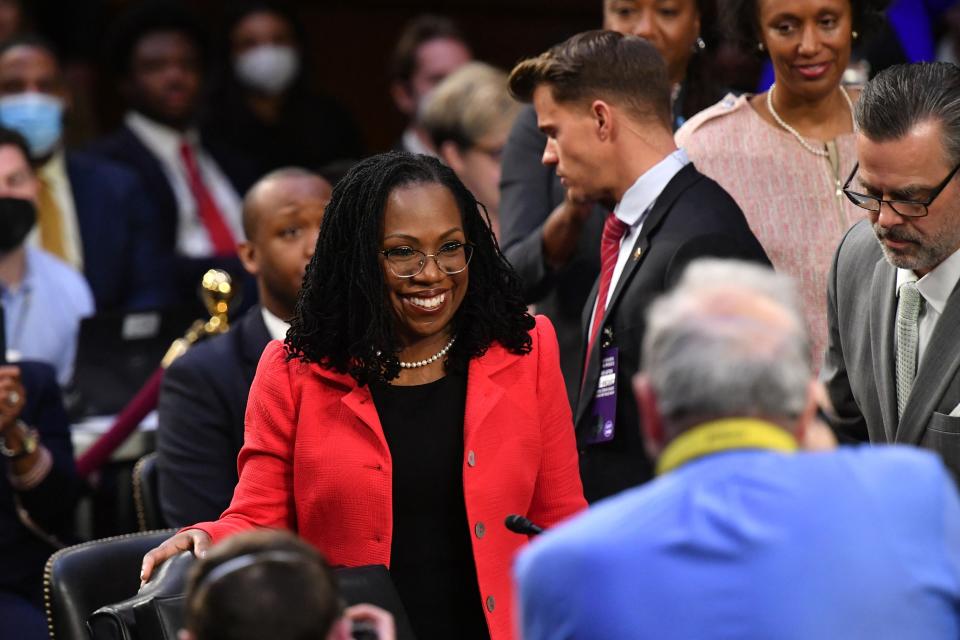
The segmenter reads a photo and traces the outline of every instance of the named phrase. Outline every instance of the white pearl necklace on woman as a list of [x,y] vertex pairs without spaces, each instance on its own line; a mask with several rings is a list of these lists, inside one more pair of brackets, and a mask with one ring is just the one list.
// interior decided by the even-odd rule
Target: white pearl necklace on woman
[[[777,112],[774,107],[772,98],[776,85],[774,82],[771,86],[766,96],[766,104],[770,113],[779,126],[794,136],[797,140],[806,150],[815,155],[823,157],[828,157],[828,153],[825,149],[816,147],[807,142],[805,138],[794,128],[785,122]],[[838,86],[848,105],[853,119],[854,106],[851,99],[846,90]]]
[[454,335],[439,352],[429,358],[423,360],[412,362],[399,361],[400,367],[409,369],[422,367],[430,364],[445,356],[453,345],[456,339],[456,335]]

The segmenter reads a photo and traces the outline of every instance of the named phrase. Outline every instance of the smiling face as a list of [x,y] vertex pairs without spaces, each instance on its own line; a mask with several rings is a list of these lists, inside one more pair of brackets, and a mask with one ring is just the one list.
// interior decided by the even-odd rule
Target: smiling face
[[643,37],[653,44],[666,61],[670,80],[674,83],[680,82],[685,77],[688,64],[693,52],[696,39],[700,34],[700,17],[695,0],[604,0],[604,28],[624,34]]
[[852,12],[849,0],[758,0],[760,37],[771,58],[775,74],[778,91],[805,100],[819,99],[836,90],[849,61],[852,43]]
[[[393,313],[399,339],[403,348],[402,359],[407,360],[430,356],[440,350],[450,337],[452,321],[467,291],[469,268],[455,275],[449,275],[441,271],[433,258],[427,258],[422,271],[413,277],[400,278],[392,272],[385,258],[380,256],[388,303]],[[421,251],[426,254],[435,254],[450,243],[463,243],[467,241],[459,208],[453,194],[444,186],[434,183],[399,186],[388,197],[383,217],[383,228],[380,250],[390,250],[405,247]]]
[[[891,200],[926,200],[934,189],[953,169],[941,143],[943,132],[940,122],[927,121],[916,125],[902,138],[881,142],[872,141],[863,134],[857,134],[857,152],[860,164],[855,184],[857,191]],[[913,270],[921,278],[960,247],[960,188],[955,177],[928,207],[928,216],[913,218],[900,216],[887,205],[882,205],[880,212],[869,212],[870,219],[887,260],[896,267]]]
[[597,134],[596,120],[588,109],[571,104],[561,104],[554,100],[552,90],[548,85],[540,85],[534,90],[533,103],[537,113],[539,129],[546,135],[547,140],[542,159],[544,165],[553,166],[571,198],[575,200],[604,200],[610,198],[610,190],[599,181],[610,172],[601,170],[604,161]]

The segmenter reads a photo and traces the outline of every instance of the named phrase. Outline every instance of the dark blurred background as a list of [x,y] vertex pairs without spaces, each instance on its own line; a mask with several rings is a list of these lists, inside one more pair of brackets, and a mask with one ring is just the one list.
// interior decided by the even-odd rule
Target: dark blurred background
[[[396,140],[404,126],[404,120],[394,107],[388,91],[387,59],[402,27],[408,19],[425,12],[441,13],[458,21],[477,58],[507,69],[523,57],[537,53],[579,31],[600,27],[602,11],[600,1],[568,0],[448,0],[444,2],[340,0],[306,1],[276,2],[299,17],[307,37],[307,55],[316,88],[337,98],[353,115],[361,129],[368,150],[385,150]],[[105,43],[111,22],[136,1],[104,0],[26,0],[23,4],[29,25],[58,45],[66,63],[68,81],[77,101],[68,130],[70,143],[81,144],[117,126],[124,110],[109,76],[105,72]],[[189,8],[206,25],[211,42],[219,35],[230,0],[191,2]]]

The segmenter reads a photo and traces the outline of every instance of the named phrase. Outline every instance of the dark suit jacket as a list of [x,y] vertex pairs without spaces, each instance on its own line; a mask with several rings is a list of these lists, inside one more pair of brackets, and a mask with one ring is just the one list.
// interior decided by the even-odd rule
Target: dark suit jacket
[[65,158],[66,168],[78,221],[83,250],[84,272],[95,298],[97,311],[102,312],[116,309],[135,310],[164,307],[173,303],[175,298],[172,250],[161,241],[162,227],[156,210],[145,194],[137,175],[122,165],[105,160],[89,153],[68,151]]
[[[53,368],[46,364],[34,362],[20,362],[21,379],[26,392],[26,404],[21,414],[21,420],[39,431],[41,443],[51,452],[54,466],[48,476],[35,488],[19,493],[21,503],[33,520],[49,533],[63,537],[73,529],[73,510],[78,494],[79,483],[76,476],[69,424]],[[0,456],[0,569],[0,591],[14,592],[42,607],[42,578],[44,563],[55,549],[43,541],[23,525],[16,514],[15,493],[8,480],[8,460]]]
[[237,480],[237,456],[243,443],[245,413],[248,393],[261,355],[270,338],[258,305],[251,308],[226,334],[214,337],[193,347],[165,372],[160,392],[158,408],[159,425],[157,439],[159,490],[162,510],[168,524],[179,527],[198,522],[217,519],[230,503]]
[[[91,151],[129,167],[139,176],[146,197],[154,206],[159,217],[159,236],[165,249],[175,254],[178,222],[178,208],[175,196],[170,186],[160,162],[131,129],[124,125],[116,131],[92,145]],[[245,280],[247,275],[238,258],[234,256],[227,258],[217,257],[197,259],[177,256],[175,266],[178,300],[189,303],[195,302],[197,288],[204,272],[211,268],[225,269],[239,280]],[[259,177],[255,166],[252,162],[223,144],[204,138],[202,142],[204,149],[209,152],[241,197]],[[246,294],[252,290],[248,287]]]
[[903,416],[898,419],[895,372],[896,268],[886,260],[868,221],[862,221],[850,229],[837,249],[828,285],[828,346],[821,374],[836,413],[828,419],[841,441],[913,444],[937,451],[956,478],[960,478],[960,418],[949,415],[960,402],[960,341],[956,335],[960,322],[960,289],[954,289],[926,347]]
[[526,106],[515,122],[504,151],[502,168],[500,214],[501,238],[504,254],[520,276],[526,301],[536,305],[536,310],[550,318],[556,329],[561,355],[561,366],[571,406],[575,403],[579,387],[582,356],[581,312],[600,270],[599,248],[603,225],[607,211],[598,205],[584,226],[576,249],[569,263],[559,270],[548,269],[543,256],[543,224],[552,211],[564,200],[564,190],[553,167],[544,166],[541,161],[547,138],[538,130],[536,113],[532,106]]
[[[631,385],[632,378],[641,368],[641,347],[645,329],[647,307],[652,301],[676,282],[687,264],[694,259],[708,256],[736,258],[769,264],[768,258],[751,231],[738,205],[717,183],[701,174],[690,164],[683,168],[665,187],[644,222],[629,259],[615,286],[604,316],[596,347],[592,351],[574,416],[580,450],[581,473],[587,500],[594,501],[652,478],[652,465],[644,450],[638,413]],[[600,342],[608,342],[619,349],[619,365],[616,384],[616,417],[615,436],[610,442],[588,445],[584,439],[594,421],[592,407],[600,371]],[[583,311],[581,362],[585,356],[586,332],[597,294],[595,286]]]

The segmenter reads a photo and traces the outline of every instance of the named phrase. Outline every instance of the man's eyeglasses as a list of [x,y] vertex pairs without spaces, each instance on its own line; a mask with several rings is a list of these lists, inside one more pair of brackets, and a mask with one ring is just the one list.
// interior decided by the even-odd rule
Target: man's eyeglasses
[[421,251],[405,246],[384,250],[379,252],[385,257],[387,264],[394,275],[401,278],[411,278],[422,272],[428,258],[433,258],[442,272],[448,275],[454,275],[460,273],[466,269],[473,254],[473,245],[468,243],[448,242],[441,247],[435,254],[426,254]]
[[904,200],[886,200],[872,195],[864,194],[848,189],[859,167],[858,162],[842,187],[842,191],[853,204],[861,208],[878,213],[885,202],[893,211],[904,217],[923,217],[928,215],[928,207],[945,188],[960,169],[960,163],[955,167],[938,186],[934,188],[927,199],[922,201]]

